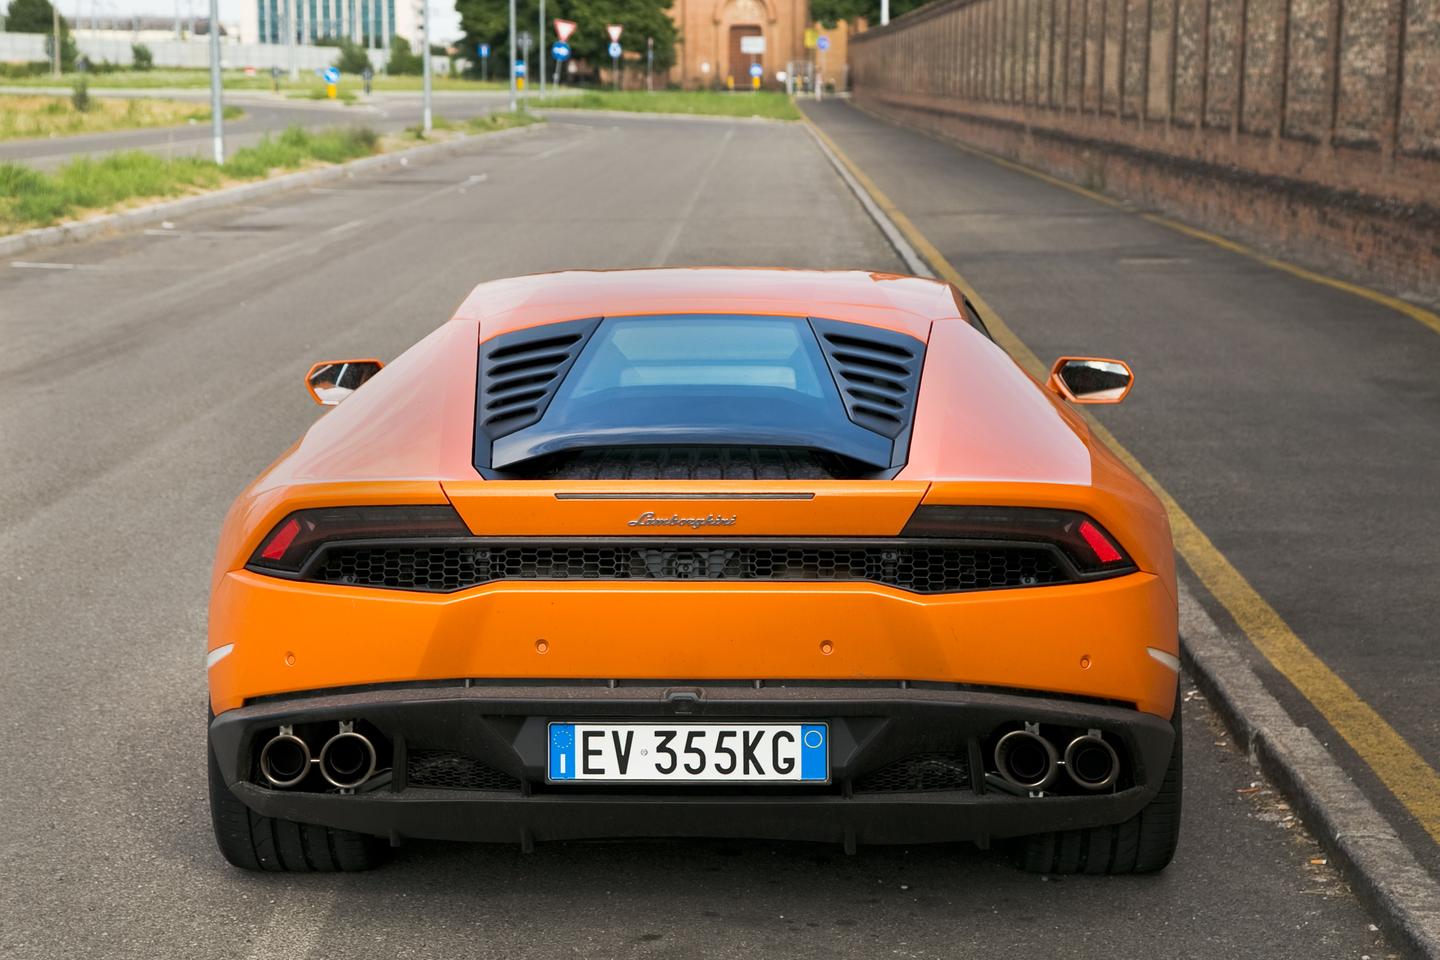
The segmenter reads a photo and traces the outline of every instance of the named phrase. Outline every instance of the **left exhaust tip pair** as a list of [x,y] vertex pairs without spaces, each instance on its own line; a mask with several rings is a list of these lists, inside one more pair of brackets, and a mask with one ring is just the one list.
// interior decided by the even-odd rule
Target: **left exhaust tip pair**
[[271,786],[283,789],[296,786],[307,777],[313,767],[317,767],[326,782],[339,789],[353,789],[363,784],[376,771],[377,753],[372,740],[355,730],[353,721],[342,721],[338,732],[327,739],[317,756],[313,756],[309,746],[304,739],[296,735],[292,726],[281,726],[278,733],[265,743],[259,757],[259,772]]

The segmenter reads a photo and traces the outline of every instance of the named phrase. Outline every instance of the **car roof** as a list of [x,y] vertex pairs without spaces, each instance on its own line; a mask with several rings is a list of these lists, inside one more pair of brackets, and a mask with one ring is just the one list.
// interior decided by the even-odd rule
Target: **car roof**
[[868,271],[821,271],[768,268],[666,268],[642,270],[584,270],[532,275],[489,282],[477,286],[456,311],[453,321],[479,324],[481,340],[519,329],[580,318],[629,315],[736,314],[813,316],[874,325],[928,340],[931,321],[963,317],[953,289],[941,281]]

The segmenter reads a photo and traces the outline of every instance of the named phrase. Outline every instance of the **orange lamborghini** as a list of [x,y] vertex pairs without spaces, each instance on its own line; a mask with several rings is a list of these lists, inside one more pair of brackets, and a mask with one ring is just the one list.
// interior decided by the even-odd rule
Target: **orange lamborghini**
[[1036,383],[994,343],[974,308],[948,284],[884,274],[709,269],[559,273],[479,285],[451,320],[386,367],[368,359],[316,363],[306,382],[314,400],[334,407],[238,497],[223,525],[213,577],[208,644],[210,797],[218,846],[234,865],[263,870],[360,870],[409,837],[532,843],[569,837],[738,836],[861,844],[1012,840],[1029,870],[1096,873],[1151,872],[1168,864],[1178,835],[1181,781],[1176,588],[1170,530],[1157,498],[1090,434],[1071,404],[1119,402],[1132,382],[1121,361],[1061,357],[1046,383]]

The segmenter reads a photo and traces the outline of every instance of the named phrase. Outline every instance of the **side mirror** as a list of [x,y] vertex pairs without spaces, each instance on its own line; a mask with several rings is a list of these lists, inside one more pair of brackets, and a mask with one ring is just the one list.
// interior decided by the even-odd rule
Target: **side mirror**
[[1126,362],[1111,359],[1076,357],[1061,357],[1053,365],[1048,383],[1049,388],[1069,402],[1083,404],[1112,404],[1121,402],[1129,393],[1133,385],[1133,373]]
[[383,363],[375,358],[325,361],[314,364],[307,373],[305,383],[307,390],[316,403],[325,406],[336,406],[382,369]]

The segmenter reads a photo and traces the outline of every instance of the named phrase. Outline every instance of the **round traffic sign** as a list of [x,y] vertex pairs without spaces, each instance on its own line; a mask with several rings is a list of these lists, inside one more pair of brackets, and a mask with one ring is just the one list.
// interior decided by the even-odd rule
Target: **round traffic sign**
[[828,36],[820,36],[817,41],[818,49],[822,51],[828,50],[830,45],[830,40]]
[[763,67],[757,63],[750,66],[749,71],[750,76],[754,78],[760,78],[763,74]]
[[334,66],[325,68],[323,75],[324,82],[328,84],[334,84],[339,82],[340,78],[340,71]]
[[568,59],[571,52],[569,45],[563,42],[558,41],[552,44],[551,53],[554,60],[561,61]]
[[610,42],[608,49],[608,53],[612,59],[618,59],[622,53],[621,45],[617,42]]

